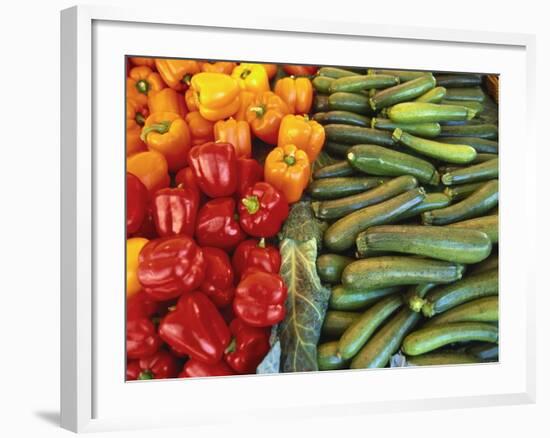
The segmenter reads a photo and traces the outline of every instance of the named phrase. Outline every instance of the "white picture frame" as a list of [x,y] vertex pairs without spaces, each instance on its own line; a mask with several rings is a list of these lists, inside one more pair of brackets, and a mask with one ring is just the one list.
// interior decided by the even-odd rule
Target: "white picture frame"
[[[534,96],[535,36],[529,35],[396,26],[314,21],[292,18],[245,18],[229,23],[211,10],[207,17],[189,12],[143,11],[105,7],[76,6],[61,12],[61,296],[61,426],[76,432],[136,428],[186,426],[215,421],[221,423],[248,416],[260,421],[268,418],[273,410],[290,418],[335,415],[362,415],[366,413],[530,403],[535,401],[535,353],[534,264],[527,254],[534,254],[536,222],[522,205],[536,205],[535,173],[525,165],[529,153],[535,151],[533,120]],[[375,65],[388,68],[433,69],[453,71],[481,71],[501,74],[500,106],[501,194],[501,247],[515,249],[501,254],[501,358],[500,363],[451,367],[333,372],[125,383],[122,354],[124,347],[123,295],[107,291],[124,290],[123,205],[124,188],[123,105],[124,83],[122,54],[300,63],[347,65]],[[193,45],[161,44],[162,38],[175,36],[195,37]],[[130,44],[137,31],[147,33],[138,46]],[[176,398],[183,385],[192,402]],[[292,43],[310,42],[312,49],[306,52]],[[168,402],[145,406],[143,400],[159,400],[159,396]],[[259,56],[258,44],[268,45],[270,50]],[[368,49],[355,51],[355,63],[345,48]],[[515,175],[514,183],[505,176],[513,166]],[[291,389],[296,392],[291,401],[283,395]],[[523,231],[521,238],[514,232],[521,222]],[[521,154],[511,147],[521,141]],[[227,393],[240,402],[228,403]],[[389,48],[400,57],[383,54]],[[410,380],[428,382],[423,388]],[[330,403],[322,396],[331,393]],[[324,51],[314,49],[323,43]],[[513,306],[514,318],[508,317]]]

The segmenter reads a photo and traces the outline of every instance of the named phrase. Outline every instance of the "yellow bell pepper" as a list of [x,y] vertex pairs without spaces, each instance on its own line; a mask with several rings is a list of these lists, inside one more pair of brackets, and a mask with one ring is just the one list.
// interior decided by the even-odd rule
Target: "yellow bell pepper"
[[126,283],[126,294],[127,298],[139,292],[142,288],[137,277],[137,273],[139,261],[139,255],[141,250],[148,242],[148,240],[144,238],[135,237],[133,238],[127,239],[126,244]]
[[270,90],[268,76],[265,68],[262,64],[243,63],[234,68],[232,73],[232,77],[237,80],[241,89],[251,91],[255,93],[258,93]]
[[238,110],[240,106],[240,88],[237,80],[226,74],[221,73],[203,72],[194,75],[191,80],[191,86],[194,91],[200,114],[206,119],[214,122],[220,120],[225,119],[235,114]]
[[311,164],[315,161],[323,146],[325,141],[325,131],[323,126],[317,122],[311,119],[306,115],[302,116],[289,114],[283,117],[278,134],[278,146],[282,147],[288,144],[292,144],[296,145],[298,149],[305,151]]

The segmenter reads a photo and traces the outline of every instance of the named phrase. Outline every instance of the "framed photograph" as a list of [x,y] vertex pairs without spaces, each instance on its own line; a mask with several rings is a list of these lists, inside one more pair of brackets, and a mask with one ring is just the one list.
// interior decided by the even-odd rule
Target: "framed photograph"
[[535,397],[533,279],[531,272],[536,220],[527,207],[535,204],[535,175],[528,163],[533,154],[534,36],[331,22],[281,21],[271,18],[226,22],[222,16],[201,17],[79,6],[61,12],[62,135],[61,180],[62,228],[61,425],[76,432],[136,428],[226,423],[236,416],[268,417],[273,410],[290,418],[395,411],[532,403]]

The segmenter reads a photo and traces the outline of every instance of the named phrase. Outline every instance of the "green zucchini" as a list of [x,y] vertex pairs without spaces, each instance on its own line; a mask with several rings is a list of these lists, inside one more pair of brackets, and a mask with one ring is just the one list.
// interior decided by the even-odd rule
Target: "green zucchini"
[[498,321],[498,315],[499,309],[498,296],[489,296],[467,302],[463,304],[450,309],[430,319],[425,325],[425,327],[439,324],[443,324],[453,322],[491,322]]
[[478,359],[485,362],[498,361],[499,355],[499,348],[498,344],[490,343],[480,343],[467,349],[467,353],[468,353],[474,356]]
[[407,355],[415,356],[432,351],[436,349],[455,342],[476,341],[480,341],[498,343],[498,329],[492,325],[484,323],[472,322],[455,322],[423,328],[415,331],[406,336],[402,344],[402,350]]
[[353,358],[374,333],[377,328],[403,304],[402,297],[398,294],[394,294],[382,300],[375,304],[367,310],[345,330],[338,342],[338,353],[343,359],[347,360]]
[[355,93],[371,89],[381,89],[393,86],[399,84],[399,78],[395,76],[391,75],[368,74],[366,75],[348,76],[336,79],[331,83],[329,92],[333,93],[338,92],[346,92]]
[[479,86],[475,87],[453,88],[448,90],[445,99],[451,101],[456,101],[460,102],[465,101],[472,101],[476,102],[481,103],[486,99],[486,95]]
[[321,281],[332,284],[336,284],[340,283],[342,271],[349,264],[355,260],[353,258],[337,254],[323,254],[318,257],[316,262],[317,272]]
[[486,182],[476,182],[478,183],[473,183],[457,185],[449,186],[444,188],[444,194],[448,196],[451,200],[456,201],[462,200],[470,195],[483,186]]
[[443,143],[456,144],[465,144],[470,146],[474,148],[479,153],[483,153],[498,154],[498,142],[491,140],[484,139],[476,137],[445,137],[441,136],[437,139]]
[[384,368],[388,363],[392,355],[397,352],[404,338],[417,324],[421,318],[420,314],[407,308],[402,308],[398,313],[382,326],[351,361],[350,368],[354,369],[371,368]]
[[331,341],[331,342],[327,342],[318,346],[317,351],[317,359],[318,367],[320,371],[344,369],[348,367],[348,362],[344,360],[337,354],[338,341]]
[[475,230],[485,233],[489,238],[492,244],[498,243],[498,233],[499,219],[498,215],[489,215],[458,222],[447,225],[447,227]]
[[328,95],[330,92],[329,90],[332,83],[336,79],[325,76],[317,76],[312,79],[312,84],[317,93]]
[[399,176],[408,174],[416,177],[421,183],[425,183],[433,185],[438,185],[439,181],[439,174],[431,163],[427,161],[404,153],[374,145],[356,145],[349,149],[347,157],[348,161],[353,168],[371,175],[390,176]]
[[312,203],[312,208],[316,217],[322,219],[337,219],[345,216],[353,212],[372,205],[377,204],[418,186],[418,181],[412,176],[406,175],[392,179],[368,191],[343,198],[338,199]]
[[351,324],[361,316],[361,313],[357,312],[331,310],[327,310],[321,331],[324,336],[331,338],[339,338]]
[[401,225],[385,225],[370,228],[359,234],[356,240],[357,250],[360,255],[368,250],[392,252],[423,256],[451,262],[469,264],[479,262],[489,256],[492,248],[491,241],[486,234],[475,229],[452,228],[429,226]]
[[387,88],[377,93],[368,100],[373,111],[377,111],[384,108],[403,102],[411,100],[424,94],[435,87],[435,78],[431,75],[423,75],[410,81]]
[[467,124],[465,125],[456,125],[442,126],[440,134],[443,137],[473,137],[491,140],[496,140],[498,137],[498,126],[494,124],[475,124],[471,125]]
[[490,180],[494,178],[498,178],[499,168],[498,164],[499,162],[497,157],[495,159],[450,172],[444,174],[441,178],[442,183],[446,185],[464,184],[465,183]]
[[431,366],[452,365],[463,364],[478,363],[479,361],[474,355],[452,351],[441,351],[437,352],[427,353],[416,356],[407,356],[406,358],[407,366]]
[[493,254],[483,261],[477,264],[471,266],[468,271],[469,275],[477,274],[488,271],[494,269],[498,269],[498,262],[499,258],[498,251],[494,251]]
[[492,269],[490,270],[468,276],[452,284],[437,287],[429,292],[426,296],[426,302],[422,309],[422,313],[428,318],[446,311],[463,303],[487,296],[497,295],[499,287],[498,282],[498,269]]
[[464,73],[454,74],[435,74],[437,85],[449,88],[466,87],[473,87],[477,85],[481,85],[482,80],[482,76],[479,74],[472,74]]
[[357,75],[357,73],[353,71],[340,68],[332,67],[321,67],[318,71],[318,75],[320,76],[332,78],[336,79],[349,76],[353,76]]
[[342,284],[347,288],[354,289],[376,289],[395,286],[413,285],[423,283],[445,283],[457,281],[461,278],[464,271],[464,266],[457,263],[415,257],[397,256],[387,256],[383,257],[376,257],[358,260],[347,265],[342,274]]
[[434,88],[413,100],[416,102],[439,103],[440,103],[446,94],[446,88],[439,86]]
[[390,221],[396,216],[411,208],[422,201],[425,197],[425,191],[421,188],[415,188],[383,202],[363,208],[348,215],[336,221],[325,231],[324,238],[324,243],[329,250],[340,252],[346,251],[354,246],[357,235],[370,226],[379,225]]
[[340,124],[364,127],[370,127],[370,119],[362,115],[347,111],[334,111],[322,112],[314,114],[313,117],[314,120],[324,125],[329,124]]
[[488,153],[478,153],[476,157],[472,162],[472,164],[477,164],[492,160],[499,157],[497,156],[499,155]]
[[330,111],[329,110],[329,100],[328,102],[329,97],[327,95],[317,94],[316,94],[313,100],[312,109],[313,113]]
[[308,187],[308,191],[313,198],[321,200],[325,200],[343,198],[352,195],[358,194],[379,186],[390,179],[379,177],[357,176],[359,177],[343,177],[325,178],[312,181]]
[[498,204],[498,180],[491,180],[486,183],[480,188],[466,198],[456,203],[444,208],[431,211],[427,211],[421,214],[423,224],[431,225],[444,225],[480,216],[485,214]]
[[477,113],[473,110],[462,106],[454,105],[448,105],[420,102],[404,102],[390,107],[387,111],[387,115],[393,122],[400,123],[418,123],[469,120],[473,118]]
[[437,283],[422,283],[417,285],[411,286],[404,295],[404,300],[410,309],[416,312],[420,312],[422,309],[422,307],[426,302],[424,298],[428,292],[436,286],[437,286]]
[[404,70],[382,69],[368,69],[367,74],[376,74],[391,75],[395,76],[399,78],[400,82],[407,82],[418,78],[424,76],[431,75],[431,72],[420,71]]
[[441,104],[446,105],[458,105],[462,107],[468,108],[475,112],[476,116],[482,113],[485,109],[485,107],[483,103],[472,101],[459,101],[461,102],[444,99],[441,102]]
[[326,140],[323,148],[324,151],[335,157],[340,157],[345,158],[350,149],[351,145],[347,144],[338,143],[328,140]]
[[392,131],[399,128],[406,132],[423,137],[427,137],[431,138],[436,137],[441,134],[441,127],[438,122],[411,124],[405,124],[395,123],[388,119],[380,118],[371,118],[371,128]]
[[477,154],[476,150],[470,146],[466,145],[448,144],[422,138],[414,136],[398,128],[393,131],[392,136],[393,140],[402,144],[426,156],[442,161],[451,163],[464,164],[469,163],[474,160]]
[[328,110],[332,111],[335,110],[339,110],[352,112],[364,115],[373,115],[374,113],[369,104],[369,97],[364,95],[353,93],[338,92],[331,94],[328,98]]
[[324,126],[326,138],[330,141],[352,145],[363,144],[374,144],[384,146],[391,146],[394,144],[391,133],[386,131],[369,128],[339,124],[329,124]]
[[332,288],[328,308],[335,310],[350,311],[363,309],[384,297],[394,294],[400,291],[400,288],[396,287],[377,289],[348,289],[341,285],[337,285]]
[[442,208],[447,207],[451,202],[450,198],[444,194],[435,192],[436,193],[427,193],[425,199],[420,203],[401,214],[395,217],[390,223],[398,223],[407,219],[409,219],[419,215],[424,212]]
[[355,173],[355,171],[346,160],[329,165],[325,166],[315,171],[313,175],[313,179],[319,179],[337,177],[342,177],[353,176]]

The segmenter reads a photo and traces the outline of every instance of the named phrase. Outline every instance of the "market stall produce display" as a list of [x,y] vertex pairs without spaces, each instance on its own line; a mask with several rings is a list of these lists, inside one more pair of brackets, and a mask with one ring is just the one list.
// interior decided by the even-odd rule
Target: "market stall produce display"
[[498,107],[484,89],[484,75],[379,69],[129,57],[127,61],[126,108],[126,302],[127,380],[142,380],[405,366],[460,364],[498,361]]

